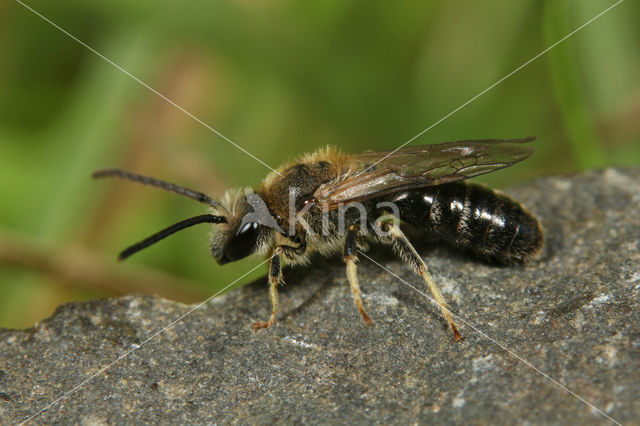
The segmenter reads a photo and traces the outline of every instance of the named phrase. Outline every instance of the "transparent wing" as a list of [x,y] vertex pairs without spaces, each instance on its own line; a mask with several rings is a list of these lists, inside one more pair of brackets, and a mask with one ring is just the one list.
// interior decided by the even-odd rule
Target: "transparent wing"
[[469,140],[430,145],[404,147],[396,151],[366,152],[355,156],[355,172],[337,180],[323,184],[315,191],[314,196],[319,203],[335,208],[338,204],[365,200],[400,191],[448,183],[487,173],[510,166],[529,157],[535,151],[532,147],[522,145],[535,139],[533,136],[528,138],[507,140]]

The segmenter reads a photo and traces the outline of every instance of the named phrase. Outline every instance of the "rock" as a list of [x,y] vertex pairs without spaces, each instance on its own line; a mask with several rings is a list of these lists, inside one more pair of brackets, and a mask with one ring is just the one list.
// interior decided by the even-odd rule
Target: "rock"
[[375,326],[366,327],[354,306],[340,259],[319,259],[312,267],[287,271],[281,294],[283,308],[276,327],[253,333],[251,323],[269,317],[266,280],[260,280],[196,308],[155,297],[138,295],[62,305],[52,317],[25,331],[0,330],[0,417],[4,423],[32,420],[38,423],[229,423],[315,422],[388,423],[605,423],[612,419],[627,424],[640,419],[640,169],[608,169],[567,177],[544,178],[508,191],[541,218],[547,232],[542,257],[526,266],[504,267],[490,266],[449,248],[424,246],[420,249],[457,317],[464,341],[456,343],[436,307],[400,280],[424,290],[422,282],[388,251],[375,249],[368,253],[399,279],[364,258],[358,268],[365,304]]

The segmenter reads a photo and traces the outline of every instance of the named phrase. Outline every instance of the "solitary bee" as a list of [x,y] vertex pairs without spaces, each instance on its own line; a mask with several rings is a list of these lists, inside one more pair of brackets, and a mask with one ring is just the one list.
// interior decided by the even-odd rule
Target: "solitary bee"
[[267,328],[274,324],[278,309],[277,285],[282,282],[282,262],[294,265],[308,263],[311,255],[317,252],[326,256],[342,251],[348,279],[357,308],[366,324],[372,323],[361,301],[357,272],[358,251],[366,251],[370,242],[389,245],[425,281],[458,341],[461,337],[445,302],[422,259],[398,225],[402,222],[427,235],[467,250],[487,260],[507,264],[524,262],[538,253],[543,243],[543,236],[538,220],[516,201],[484,186],[462,180],[510,166],[530,156],[534,149],[524,145],[535,138],[510,140],[476,140],[407,147],[393,151],[367,152],[353,156],[329,147],[307,154],[269,174],[258,187],[228,190],[219,201],[201,193],[167,182],[117,169],[94,172],[94,178],[117,177],[158,187],[208,204],[213,212],[181,221],[120,252],[121,260],[185,228],[202,223],[213,223],[210,245],[211,254],[220,265],[255,254],[269,255],[270,259],[268,279],[272,311],[268,322],[254,322],[253,329]]

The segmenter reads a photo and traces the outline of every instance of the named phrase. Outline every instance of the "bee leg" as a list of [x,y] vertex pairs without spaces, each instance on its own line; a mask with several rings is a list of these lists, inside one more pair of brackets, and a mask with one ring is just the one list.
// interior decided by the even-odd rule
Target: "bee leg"
[[347,231],[343,258],[346,264],[346,271],[348,280],[351,288],[355,303],[364,321],[367,325],[371,325],[372,321],[364,309],[360,295],[360,289],[357,274],[357,263],[358,261],[356,239],[357,235],[359,229],[357,225],[351,225]]
[[389,234],[394,249],[401,258],[410,263],[414,272],[422,277],[440,308],[443,315],[450,326],[454,334],[454,339],[457,341],[463,340],[449,312],[447,303],[436,285],[423,260],[401,230],[396,224],[387,222],[382,225],[382,229]]
[[263,328],[267,328],[271,326],[275,323],[275,319],[278,309],[278,299],[277,286],[282,280],[281,255],[282,251],[278,246],[272,255],[270,263],[268,281],[269,279],[269,291],[272,307],[272,312],[268,322],[255,322],[253,325],[253,332]]

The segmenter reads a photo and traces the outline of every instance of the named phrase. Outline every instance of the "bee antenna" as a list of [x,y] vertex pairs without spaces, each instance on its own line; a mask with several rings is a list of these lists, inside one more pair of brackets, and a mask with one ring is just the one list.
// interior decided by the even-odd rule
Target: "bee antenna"
[[120,178],[156,187],[179,194],[209,205],[219,209],[224,210],[220,204],[205,194],[171,183],[150,177],[144,176],[120,169],[107,169],[94,172],[92,178],[115,177]]
[[205,214],[186,219],[172,225],[123,250],[119,255],[118,259],[121,261],[127,258],[133,254],[179,231],[197,224],[204,223],[227,223],[226,217],[209,214]]

